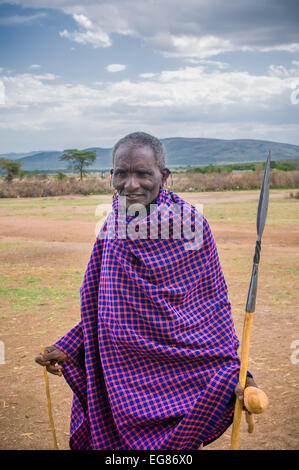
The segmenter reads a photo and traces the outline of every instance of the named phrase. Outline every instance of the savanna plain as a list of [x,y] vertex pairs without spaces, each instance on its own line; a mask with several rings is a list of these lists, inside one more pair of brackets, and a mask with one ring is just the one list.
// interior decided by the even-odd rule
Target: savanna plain
[[[43,369],[33,361],[41,347],[50,345],[78,323],[80,316],[79,290],[95,238],[97,225],[102,223],[111,203],[111,195],[76,196],[0,199],[0,339],[4,348],[4,363],[0,364],[0,449],[53,449],[53,443],[48,417]],[[244,416],[241,425],[240,449],[281,450],[294,450],[299,448],[299,391],[298,387],[299,365],[298,291],[299,279],[299,199],[289,197],[291,190],[272,189],[270,193],[268,216],[262,240],[257,299],[251,336],[249,367],[257,383],[268,395],[270,405],[264,414],[256,415],[255,433],[248,434]],[[202,204],[204,213],[212,229],[229,292],[235,328],[241,341],[245,307],[251,273],[256,237],[256,219],[259,190],[198,193],[178,193],[186,200],[194,204]],[[67,450],[72,393],[63,378],[48,374],[54,419],[59,449]],[[231,426],[218,440],[209,445],[204,449],[230,449]]]

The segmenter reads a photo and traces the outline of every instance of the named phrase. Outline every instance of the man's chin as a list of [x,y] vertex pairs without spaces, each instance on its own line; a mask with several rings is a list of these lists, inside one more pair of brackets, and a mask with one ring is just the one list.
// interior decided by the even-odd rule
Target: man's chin
[[147,204],[147,200],[146,196],[141,195],[137,197],[134,197],[126,196],[126,206],[127,208],[135,204],[140,204],[146,206]]
[[126,209],[132,208],[134,209],[135,207],[133,206],[136,206],[136,210],[144,208],[146,209],[146,204],[140,199],[140,200],[136,201],[138,200],[130,201],[126,201]]

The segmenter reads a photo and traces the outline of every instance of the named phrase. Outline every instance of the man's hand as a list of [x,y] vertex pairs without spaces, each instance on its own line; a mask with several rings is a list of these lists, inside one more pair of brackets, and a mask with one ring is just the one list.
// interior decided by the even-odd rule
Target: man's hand
[[57,364],[59,362],[64,362],[69,360],[69,357],[62,351],[54,346],[46,346],[45,349],[45,354],[38,353],[40,354],[34,359],[38,364],[42,366],[46,366],[47,371],[55,375],[61,376],[62,374],[61,368],[62,369],[61,365]]
[[[242,401],[243,399],[244,401],[244,391],[239,382],[235,388],[234,392],[237,398]],[[247,375],[245,386],[245,388],[249,386],[258,387],[253,378],[248,376]]]

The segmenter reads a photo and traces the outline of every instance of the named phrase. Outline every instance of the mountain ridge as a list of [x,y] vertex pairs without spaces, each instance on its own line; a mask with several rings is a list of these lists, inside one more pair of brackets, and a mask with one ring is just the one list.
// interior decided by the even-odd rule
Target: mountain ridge
[[[232,139],[200,138],[171,137],[160,139],[165,146],[167,157],[167,165],[170,168],[191,166],[205,166],[210,164],[217,165],[233,163],[258,162],[266,160],[269,150],[271,150],[271,160],[285,160],[299,158],[299,145],[262,140],[248,139]],[[42,171],[65,171],[69,163],[58,160],[64,151],[54,150],[44,150],[20,153],[11,152],[6,154],[0,154],[0,158],[8,158],[22,162],[22,169],[29,171],[39,170]],[[97,158],[93,165],[88,168],[93,171],[111,169],[111,148],[92,147],[92,146],[81,150],[92,150],[96,152]]]

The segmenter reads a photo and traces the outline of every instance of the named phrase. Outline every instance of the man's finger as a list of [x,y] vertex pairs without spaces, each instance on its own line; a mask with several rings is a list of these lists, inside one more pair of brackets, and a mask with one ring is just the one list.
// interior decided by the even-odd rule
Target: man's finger
[[236,388],[235,389],[235,393],[237,397],[239,400],[243,400],[244,398],[244,393],[243,389],[240,384],[237,384]]
[[61,366],[56,366],[51,364],[47,366],[47,371],[52,374],[61,376],[62,375]]
[[51,363],[49,362],[51,361],[46,360],[44,356],[41,354],[39,354],[35,359],[35,361],[39,364],[43,366],[45,366]]
[[44,354],[44,359],[47,361],[57,360],[59,359],[59,355],[60,355],[59,351],[57,349],[55,350]]

